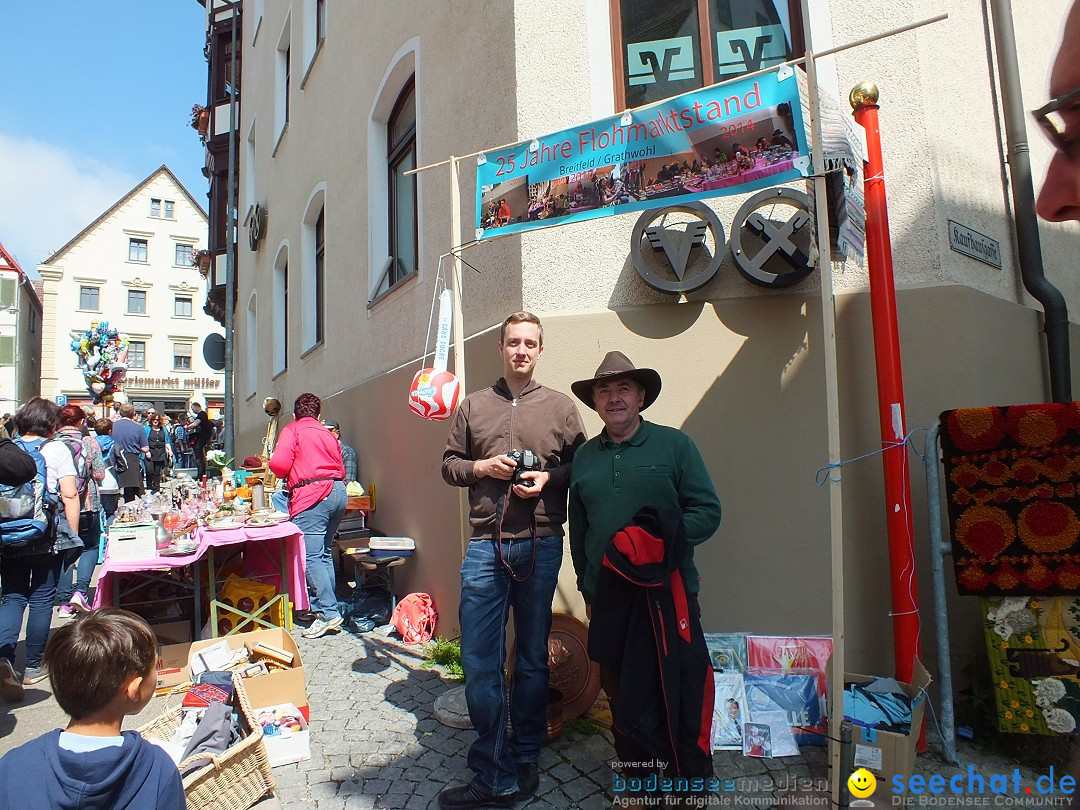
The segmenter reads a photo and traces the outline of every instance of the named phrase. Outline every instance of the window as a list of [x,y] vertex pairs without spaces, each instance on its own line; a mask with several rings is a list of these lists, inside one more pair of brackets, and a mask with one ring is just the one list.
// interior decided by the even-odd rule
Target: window
[[325,0],[316,0],[316,30],[317,42],[320,44],[324,42],[326,38],[326,4]]
[[95,286],[86,286],[80,286],[80,299],[79,310],[100,311],[100,303],[99,299],[100,293],[100,288]]
[[127,313],[131,314],[146,315],[146,290],[128,290]]
[[282,248],[275,263],[273,286],[272,334],[273,338],[273,375],[276,376],[287,369],[289,341],[289,274],[288,247]]
[[129,368],[142,369],[146,369],[145,354],[146,346],[145,341],[130,341],[128,348],[128,362]]
[[0,367],[10,367],[15,365],[15,336],[0,336]]
[[173,343],[173,369],[179,371],[190,371],[192,367],[192,346],[188,343]]
[[241,362],[244,364],[247,395],[255,395],[257,388],[258,354],[257,307],[257,295],[253,291],[250,297],[246,315],[245,332],[246,352]]
[[405,172],[416,167],[416,133],[415,76],[406,85],[395,104],[387,125],[388,165],[388,190],[390,268],[380,293],[417,272],[417,212],[415,175],[406,175]]
[[290,87],[291,77],[290,73],[291,69],[291,46],[284,52],[284,66],[285,70],[284,79],[284,118],[286,125],[290,119]]
[[616,99],[617,110],[637,107],[780,63],[801,55],[803,51],[800,4],[794,0],[612,0],[612,14]]
[[315,343],[323,342],[324,336],[325,306],[325,274],[324,270],[325,254],[324,209],[319,214],[315,227],[315,261],[314,270],[315,274],[314,285],[315,311],[314,315],[315,325]]
[[29,330],[31,334],[36,334],[38,317],[37,311],[35,307],[31,305],[29,309]]
[[287,18],[279,39],[276,49],[275,68],[275,93],[274,116],[276,138],[280,138],[289,121],[290,110],[291,32],[291,18]]
[[174,317],[187,318],[193,317],[193,299],[189,296],[176,296],[174,299]]
[[175,204],[174,201],[166,200],[164,202],[164,214],[165,218],[170,219],[174,219],[174,208]]
[[179,266],[190,266],[194,249],[193,245],[182,243],[175,243],[174,265]]
[[16,296],[18,283],[15,278],[5,278],[0,281],[0,308],[10,307],[16,304]]
[[161,199],[157,198],[151,198],[150,203],[150,217],[161,217]]
[[141,239],[131,238],[129,241],[129,261],[145,263],[148,261],[148,243],[146,239]]

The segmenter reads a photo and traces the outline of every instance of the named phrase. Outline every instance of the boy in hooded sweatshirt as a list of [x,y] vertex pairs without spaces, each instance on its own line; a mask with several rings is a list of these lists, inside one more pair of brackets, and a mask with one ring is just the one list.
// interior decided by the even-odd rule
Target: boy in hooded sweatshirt
[[9,752],[0,759],[0,804],[13,802],[23,810],[58,808],[66,810],[112,809],[117,810],[184,810],[186,806],[181,776],[167,753],[132,731],[120,732],[124,716],[138,714],[151,700],[155,686],[156,639],[146,621],[127,611],[105,607],[54,631],[43,656],[57,702],[72,718],[66,730],[55,729]]

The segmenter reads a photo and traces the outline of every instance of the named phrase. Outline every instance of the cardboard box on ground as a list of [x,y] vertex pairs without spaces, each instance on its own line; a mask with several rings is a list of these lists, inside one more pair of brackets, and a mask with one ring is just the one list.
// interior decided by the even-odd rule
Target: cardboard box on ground
[[[880,730],[854,725],[845,720],[845,725],[851,727],[851,741],[850,752],[844,766],[848,770],[840,776],[845,781],[850,773],[860,768],[866,768],[875,774],[879,784],[884,782],[890,784],[893,776],[899,775],[903,777],[903,784],[907,786],[914,769],[917,743],[922,729],[926,692],[932,679],[920,660],[916,658],[913,664],[913,673],[911,683],[898,683],[912,702],[911,728],[908,734]],[[845,673],[844,683],[866,684],[876,680],[875,676]],[[830,709],[836,705],[830,700]]]

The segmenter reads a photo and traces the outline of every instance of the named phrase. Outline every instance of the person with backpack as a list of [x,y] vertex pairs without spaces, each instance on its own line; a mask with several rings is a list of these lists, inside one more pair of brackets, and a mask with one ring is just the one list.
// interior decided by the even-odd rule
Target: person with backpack
[[[59,406],[36,396],[20,408],[14,419],[19,446],[33,457],[37,466],[33,519],[23,522],[27,531],[15,531],[16,527],[0,522],[0,651],[0,694],[9,700],[21,699],[23,684],[33,684],[47,677],[42,658],[48,638],[53,606],[62,565],[62,550],[82,544],[71,527],[79,525],[80,503],[75,467],[70,450],[64,444],[48,442],[59,428]],[[28,607],[25,648],[25,672],[20,676],[14,671],[15,653],[25,613]]]
[[105,466],[105,476],[98,485],[98,493],[103,514],[102,527],[106,529],[111,525],[114,514],[117,510],[120,493],[118,478],[120,471],[119,466],[123,457],[116,448],[112,435],[113,423],[109,418],[102,418],[96,421],[95,430],[96,438]]
[[[93,572],[97,565],[101,535],[101,502],[97,485],[104,480],[106,468],[98,442],[91,436],[83,436],[81,432],[84,415],[80,407],[67,404],[60,409],[60,429],[52,441],[64,443],[71,454],[76,471],[81,504],[78,532],[81,546],[66,553],[59,583],[59,617],[72,618],[78,610],[88,611],[90,607],[86,597]],[[77,581],[74,575],[77,566]]]

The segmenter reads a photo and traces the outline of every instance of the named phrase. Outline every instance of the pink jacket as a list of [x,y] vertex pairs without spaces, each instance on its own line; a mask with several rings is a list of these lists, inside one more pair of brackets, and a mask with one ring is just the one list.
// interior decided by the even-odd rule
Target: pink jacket
[[[311,417],[304,417],[289,424],[281,431],[269,464],[271,471],[279,478],[286,480],[290,493],[290,515],[295,516],[328,496],[334,483],[331,479],[344,480],[344,467],[340,446],[336,438],[317,420]],[[301,486],[296,485],[312,478],[326,478]]]

